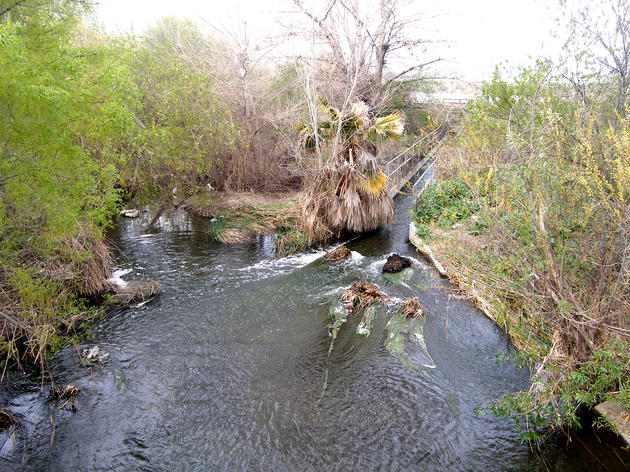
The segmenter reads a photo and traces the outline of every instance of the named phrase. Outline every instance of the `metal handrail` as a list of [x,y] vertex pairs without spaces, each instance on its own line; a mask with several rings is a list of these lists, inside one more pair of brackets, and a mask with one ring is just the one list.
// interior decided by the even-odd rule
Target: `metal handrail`
[[386,165],[389,164],[398,158],[402,155],[406,153],[410,150],[412,149],[423,141],[432,136],[436,134],[437,134],[437,130],[435,130],[430,133],[416,141],[416,142],[396,156],[386,163]]
[[434,157],[432,161],[427,165],[424,171],[417,179],[413,186],[414,192],[416,188],[416,187],[420,182],[424,182],[423,189],[418,192],[416,192],[416,197],[418,197],[423,193],[427,186],[428,186],[429,182],[424,179],[424,176],[428,173],[431,168],[437,161],[437,157]]
[[[399,154],[385,163],[385,173],[387,176],[389,178],[396,173],[411,160],[414,156],[413,152],[414,152],[416,147],[421,143],[437,133],[437,129],[422,138],[418,140],[408,148],[403,151]],[[401,164],[392,171],[390,172],[389,168],[392,163],[406,154],[410,152],[411,150],[413,154],[409,157]]]

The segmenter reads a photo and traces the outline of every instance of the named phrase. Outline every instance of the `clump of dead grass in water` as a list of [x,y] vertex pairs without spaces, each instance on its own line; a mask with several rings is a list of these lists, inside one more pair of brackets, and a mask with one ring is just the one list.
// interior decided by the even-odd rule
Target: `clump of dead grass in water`
[[21,423],[18,417],[14,415],[11,411],[3,408],[0,408],[0,431],[5,431],[12,427],[16,426]]
[[424,307],[420,303],[418,297],[411,298],[406,298],[403,303],[402,312],[406,318],[416,319],[421,318],[425,315],[425,311]]
[[85,392],[73,384],[70,384],[65,387],[60,387],[53,385],[50,390],[47,400],[50,402],[61,402],[61,408],[66,408],[72,412],[76,412],[76,399],[79,394]]
[[[12,439],[11,456],[15,453],[16,447],[16,441],[18,434],[18,429],[22,429],[23,425],[19,417],[7,409],[0,408],[0,432],[9,432],[5,440],[0,446],[0,450],[3,450],[7,441]],[[22,462],[24,459],[25,443],[26,439],[23,436],[22,455]]]
[[383,294],[376,285],[366,282],[354,282],[349,289],[345,289],[341,296],[341,302],[346,305],[352,314],[359,314],[364,312],[369,307],[376,303],[380,302],[382,298],[387,297],[387,295]]
[[348,259],[351,255],[350,250],[346,247],[342,245],[332,251],[327,251],[322,260],[329,262],[335,262]]

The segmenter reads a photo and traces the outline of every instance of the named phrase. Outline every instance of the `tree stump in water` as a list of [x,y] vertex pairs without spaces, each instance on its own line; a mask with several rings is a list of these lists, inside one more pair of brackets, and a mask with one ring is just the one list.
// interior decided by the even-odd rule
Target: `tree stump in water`
[[399,272],[408,267],[411,267],[412,264],[410,259],[401,256],[397,254],[393,254],[387,258],[387,260],[383,267],[383,272],[388,273],[395,273]]

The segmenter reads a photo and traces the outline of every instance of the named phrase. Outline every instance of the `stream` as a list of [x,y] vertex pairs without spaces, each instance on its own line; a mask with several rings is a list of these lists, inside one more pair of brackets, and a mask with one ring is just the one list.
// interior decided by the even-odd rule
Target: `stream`
[[[518,438],[510,419],[493,417],[484,407],[502,394],[529,388],[527,369],[516,369],[508,336],[469,303],[456,295],[449,282],[421,259],[407,240],[411,196],[396,197],[396,223],[347,242],[353,257],[343,262],[321,263],[322,250],[276,260],[272,237],[261,237],[253,244],[225,246],[207,239],[205,222],[178,209],[166,214],[149,230],[150,212],[134,220],[122,219],[111,237],[119,251],[118,263],[123,279],[149,278],[159,280],[165,291],[158,299],[137,308],[110,310],[93,328],[94,343],[110,354],[110,363],[88,369],[79,365],[76,350],[67,349],[51,360],[50,369],[59,386],[72,382],[84,391],[76,399],[76,413],[46,401],[47,382],[42,395],[39,376],[12,375],[10,384],[0,390],[2,404],[20,417],[23,425],[13,436],[0,432],[0,470],[63,471],[538,471],[625,470],[612,439],[587,429],[569,441],[564,434],[554,433],[536,454]],[[380,306],[368,337],[355,334],[359,319],[351,318],[341,329],[329,356],[328,312],[336,296],[355,281],[372,282],[391,297]],[[427,312],[425,320],[404,321],[403,331],[389,322],[405,297],[417,296]],[[387,256],[394,252],[412,258],[413,266],[405,280],[386,279],[381,270]],[[395,336],[399,345],[387,343]]]

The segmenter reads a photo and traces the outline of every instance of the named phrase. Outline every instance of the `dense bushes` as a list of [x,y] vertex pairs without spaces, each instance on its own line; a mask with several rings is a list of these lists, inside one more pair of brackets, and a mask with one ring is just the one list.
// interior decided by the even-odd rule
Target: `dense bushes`
[[124,186],[135,193],[159,195],[163,189],[177,187],[180,195],[187,196],[198,186],[211,182],[216,185],[213,173],[220,161],[227,159],[241,147],[239,126],[235,123],[230,109],[222,104],[215,90],[215,81],[208,75],[195,69],[178,52],[176,39],[167,32],[175,29],[191,42],[201,35],[192,24],[166,19],[146,32],[142,38],[130,37],[120,38],[110,46],[111,53],[118,56],[134,87],[133,101],[128,105],[134,114],[135,125],[133,135],[119,141],[120,160],[118,165],[121,182]]
[[237,107],[238,101],[221,96],[217,84],[221,77],[201,63],[218,64],[216,52],[227,48],[204,36],[191,24],[167,18],[141,37],[124,36],[112,39],[78,23],[87,2],[67,0],[31,0],[0,7],[0,190],[0,336],[0,362],[26,360],[44,362],[47,351],[61,347],[63,339],[96,313],[88,299],[103,293],[112,260],[102,238],[124,199],[164,198],[173,194],[185,198],[211,187],[265,190],[260,185],[272,177],[274,188],[282,187],[290,154],[273,152],[274,131],[260,130],[254,139],[272,144],[258,163],[252,136]]
[[452,225],[462,220],[470,217],[473,213],[479,209],[479,206],[473,198],[471,192],[462,182],[457,179],[452,179],[439,182],[426,188],[414,210],[414,218],[416,222],[423,226],[434,222],[440,227],[444,229],[450,229]]
[[[68,333],[91,313],[79,297],[91,296],[104,290],[110,255],[102,242],[103,231],[111,221],[119,200],[119,194],[115,187],[117,169],[113,161],[101,157],[110,154],[116,136],[129,130],[132,120],[122,101],[131,84],[118,79],[102,48],[85,48],[71,42],[77,27],[72,12],[64,8],[62,16],[55,7],[64,4],[52,4],[48,15],[34,16],[16,8],[0,20],[0,214],[0,301],[3,307],[0,329],[1,362],[18,359],[22,355],[42,362],[49,347],[59,346],[59,335]],[[114,82],[118,87],[115,97],[109,99]]]
[[[578,405],[612,397],[627,403],[630,372],[626,359],[630,343],[630,272],[628,268],[630,249],[630,144],[630,119],[620,117],[609,123],[610,109],[585,108],[573,97],[571,88],[559,80],[553,81],[547,64],[543,63],[526,71],[513,83],[496,78],[484,86],[483,93],[469,108],[462,134],[445,147],[437,168],[441,179],[451,179],[428,191],[428,197],[450,182],[463,182],[479,207],[478,218],[484,225],[468,222],[459,232],[444,232],[435,244],[461,285],[471,290],[509,334],[530,363],[534,385],[530,391],[504,400],[498,412],[516,411],[527,416],[529,427],[577,421],[575,412]],[[618,382],[598,382],[606,377],[613,363]],[[609,351],[613,353],[607,364],[594,361]],[[583,372],[591,381],[579,381]],[[420,206],[420,216],[427,212]]]

